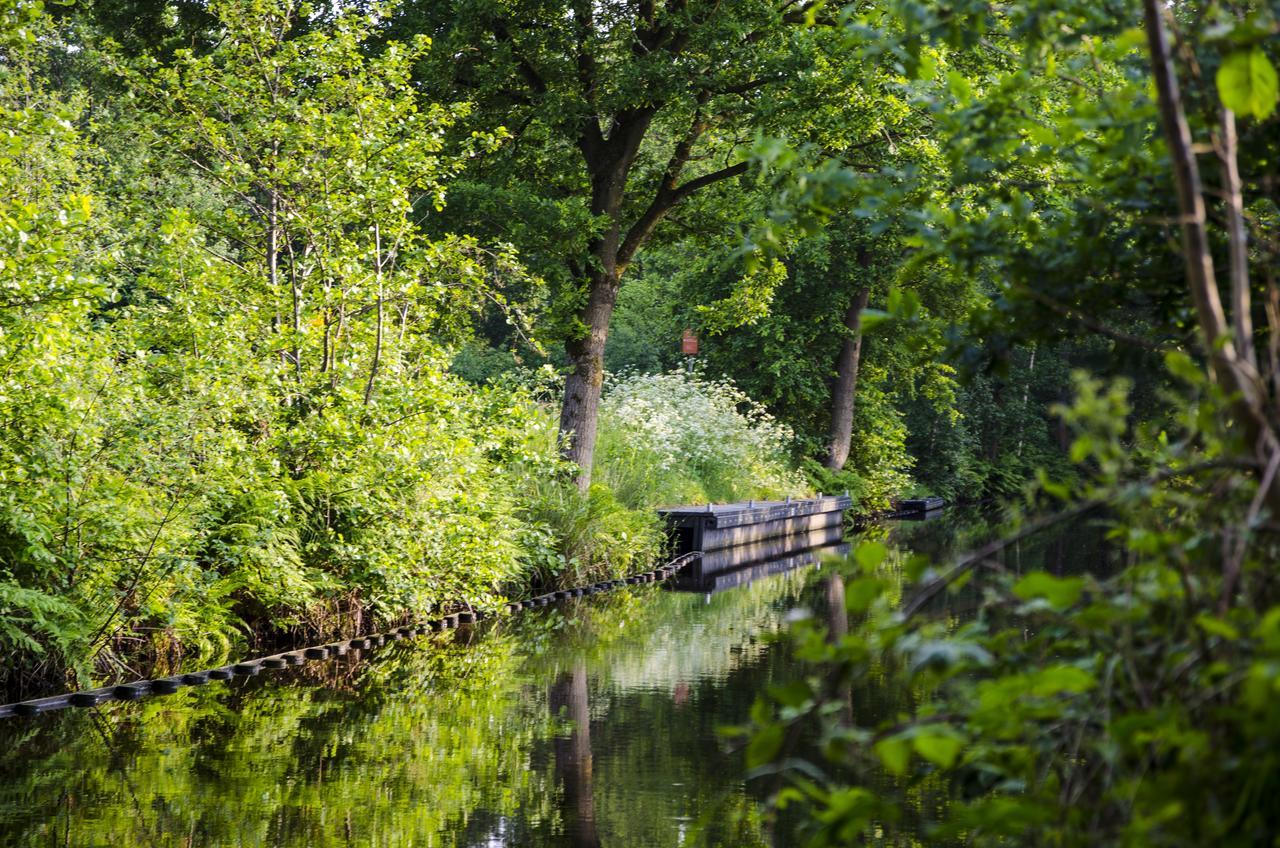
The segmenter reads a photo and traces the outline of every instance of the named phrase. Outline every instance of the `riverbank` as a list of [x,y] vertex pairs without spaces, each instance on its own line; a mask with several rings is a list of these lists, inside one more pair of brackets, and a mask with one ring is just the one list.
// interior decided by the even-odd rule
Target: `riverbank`
[[[0,680],[14,700],[38,691],[63,691],[136,678],[138,669],[224,662],[228,657],[397,626],[455,609],[492,611],[509,601],[559,587],[593,583],[649,568],[661,554],[665,537],[654,507],[675,496],[700,499],[802,494],[804,481],[788,467],[786,435],[758,411],[740,412],[741,398],[722,385],[686,375],[623,379],[605,399],[596,485],[580,494],[555,450],[554,416],[531,385],[474,386],[441,374],[427,394],[386,400],[358,410],[330,406],[302,415],[277,408],[277,423],[261,425],[261,438],[246,438],[239,417],[218,421],[206,410],[156,408],[161,396],[142,394],[136,408],[117,408],[82,447],[98,452],[92,469],[80,469],[76,454],[56,464],[34,462],[0,517],[26,534],[0,539],[12,582],[0,575],[0,597],[8,607],[0,640],[9,658]],[[173,414],[187,415],[196,449],[181,451],[156,428],[173,426]],[[135,435],[126,446],[112,435],[122,427]],[[690,417],[688,427],[671,411],[677,403]]]

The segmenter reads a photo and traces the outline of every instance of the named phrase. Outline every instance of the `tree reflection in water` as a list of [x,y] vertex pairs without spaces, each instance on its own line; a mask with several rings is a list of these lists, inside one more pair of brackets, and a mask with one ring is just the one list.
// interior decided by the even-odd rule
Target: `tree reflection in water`
[[600,848],[601,844],[596,819],[593,781],[590,724],[590,708],[586,664],[579,660],[569,672],[562,673],[550,687],[548,701],[553,718],[572,723],[567,734],[559,733],[553,743],[556,775],[562,787],[561,809],[565,831],[575,848]]

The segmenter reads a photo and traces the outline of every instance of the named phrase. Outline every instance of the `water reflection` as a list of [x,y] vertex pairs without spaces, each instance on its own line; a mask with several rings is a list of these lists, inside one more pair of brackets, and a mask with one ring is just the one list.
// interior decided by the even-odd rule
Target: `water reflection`
[[[840,566],[829,564],[771,574],[777,563],[767,561],[711,576],[721,583],[686,594],[649,586],[580,600],[476,628],[408,641],[259,678],[184,690],[173,696],[0,722],[0,846],[466,846],[759,846],[788,844],[785,820],[772,833],[758,803],[770,787],[744,781],[740,754],[726,750],[717,728],[743,722],[758,692],[798,671],[785,643],[774,640],[790,612],[801,607],[823,617],[832,639],[848,629]],[[916,549],[938,555],[952,545],[971,548],[991,527],[981,522],[946,518],[891,530],[896,558]],[[1078,530],[1005,552],[1009,568],[1056,567],[1093,554]],[[865,717],[892,715],[903,692],[848,691],[847,708]]]
[[590,724],[590,707],[585,663],[577,662],[571,671],[562,673],[550,689],[548,700],[552,718],[569,721],[572,725],[567,735],[558,735],[554,743],[556,775],[563,789],[561,809],[565,830],[576,848],[599,848],[601,842],[597,828],[592,779],[592,758]]

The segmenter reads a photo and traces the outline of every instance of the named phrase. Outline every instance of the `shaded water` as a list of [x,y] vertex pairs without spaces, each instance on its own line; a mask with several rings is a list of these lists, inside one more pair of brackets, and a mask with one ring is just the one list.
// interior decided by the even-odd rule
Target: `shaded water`
[[[566,846],[787,845],[786,835],[770,834],[758,803],[768,788],[744,782],[741,755],[729,749],[716,728],[744,722],[754,698],[768,685],[801,673],[778,635],[796,610],[809,609],[837,632],[846,626],[839,563],[828,562],[711,593],[671,591],[652,585],[571,601],[561,605],[263,676],[181,691],[171,696],[0,722],[0,846]],[[992,531],[982,519],[949,513],[939,520],[874,529],[901,550],[939,556],[974,545]],[[1024,542],[1004,557],[1014,569],[1090,569],[1098,533],[1076,526]],[[859,708],[883,710],[875,691],[853,693]]]

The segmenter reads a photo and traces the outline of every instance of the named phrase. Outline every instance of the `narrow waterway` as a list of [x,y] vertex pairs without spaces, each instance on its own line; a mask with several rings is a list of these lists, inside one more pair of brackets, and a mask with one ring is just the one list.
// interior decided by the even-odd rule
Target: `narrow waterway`
[[[802,673],[780,635],[793,615],[817,614],[837,631],[845,626],[839,561],[829,560],[710,593],[650,585],[609,593],[258,677],[181,690],[174,695],[0,722],[0,846],[596,846],[636,848],[688,845],[788,845],[785,835],[770,831],[757,803],[767,789],[744,781],[742,759],[717,729],[745,721],[754,698],[771,683]],[[901,522],[868,531],[887,537],[896,555],[920,551],[939,558],[983,540],[992,530],[981,517],[949,512],[931,522]],[[1026,541],[1004,555],[1010,568],[1073,571],[1098,567],[1100,531],[1077,524]],[[874,691],[852,695],[859,709],[885,709]],[[966,594],[951,599],[963,617]]]

